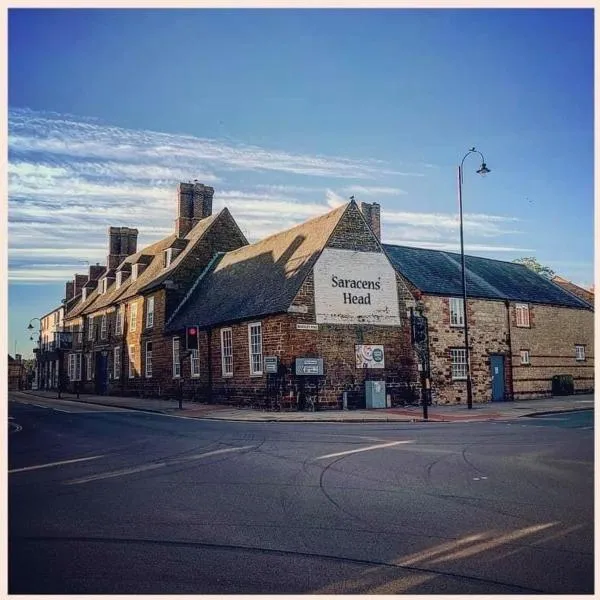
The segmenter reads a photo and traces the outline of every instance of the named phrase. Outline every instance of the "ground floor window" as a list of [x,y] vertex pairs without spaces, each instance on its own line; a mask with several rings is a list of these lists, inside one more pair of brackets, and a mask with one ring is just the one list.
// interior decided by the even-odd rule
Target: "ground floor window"
[[248,326],[249,345],[250,367],[250,375],[262,375],[262,328],[261,323],[253,323]]
[[90,353],[86,354],[86,377],[88,381],[92,380],[92,355],[93,354]]
[[200,377],[200,369],[199,350],[195,349],[191,351],[190,360],[190,367],[191,377]]
[[153,348],[152,342],[146,342],[145,361],[145,374],[146,378],[152,378],[152,346]]
[[181,375],[180,352],[180,342],[179,337],[174,337],[172,340],[172,370],[174,378],[179,378]]
[[222,366],[222,375],[225,377],[229,377],[233,375],[233,357],[232,334],[232,329],[229,328],[221,330],[221,344]]
[[121,347],[115,347],[113,354],[113,375],[114,379],[121,379]]
[[520,353],[520,363],[523,365],[529,365],[530,363],[530,359],[529,350],[521,350]]
[[575,352],[576,360],[580,361],[584,361],[585,359],[585,346],[583,345],[576,345],[575,348]]
[[452,380],[463,380],[467,379],[467,372],[466,349],[462,348],[452,348],[451,351],[451,362]]
[[129,349],[129,357],[128,355],[129,361],[129,378],[134,378],[136,374],[135,371],[135,346],[130,344]]

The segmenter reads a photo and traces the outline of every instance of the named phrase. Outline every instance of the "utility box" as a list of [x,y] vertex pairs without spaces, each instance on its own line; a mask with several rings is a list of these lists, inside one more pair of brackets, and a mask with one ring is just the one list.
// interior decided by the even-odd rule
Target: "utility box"
[[386,390],[385,381],[375,381],[367,380],[365,383],[365,391],[366,407],[367,409],[386,408]]

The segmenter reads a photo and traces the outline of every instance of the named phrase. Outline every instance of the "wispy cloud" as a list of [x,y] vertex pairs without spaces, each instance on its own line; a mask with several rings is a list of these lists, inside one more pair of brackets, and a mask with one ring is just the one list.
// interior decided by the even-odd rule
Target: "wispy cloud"
[[353,194],[367,196],[389,196],[404,195],[408,193],[405,190],[393,187],[371,186],[363,186],[355,185],[344,188],[344,191],[350,194]]

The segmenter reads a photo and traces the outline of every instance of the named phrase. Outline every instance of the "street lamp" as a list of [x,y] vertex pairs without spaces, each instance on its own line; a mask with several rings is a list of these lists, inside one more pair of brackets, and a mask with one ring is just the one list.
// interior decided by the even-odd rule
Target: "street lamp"
[[481,166],[476,172],[483,176],[491,171],[486,165],[483,154],[473,146],[464,156],[458,168],[458,192],[460,219],[460,237],[461,259],[462,283],[463,307],[464,331],[465,351],[467,378],[467,405],[468,409],[472,409],[472,389],[468,330],[467,301],[466,274],[465,263],[463,228],[462,186],[463,169],[463,165],[466,158],[472,154],[478,154],[481,158]]
[[34,317],[30,321],[26,329],[31,332],[30,340],[34,342],[33,331],[35,328],[32,323],[32,322],[37,320],[39,322],[38,339],[38,350],[36,354],[36,366],[37,364],[36,373],[36,382],[38,389],[41,388],[41,330],[42,322],[40,318]]

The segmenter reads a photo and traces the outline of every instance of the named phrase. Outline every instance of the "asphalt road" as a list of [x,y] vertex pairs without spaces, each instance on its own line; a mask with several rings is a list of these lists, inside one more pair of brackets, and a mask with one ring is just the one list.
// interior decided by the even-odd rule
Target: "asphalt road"
[[162,594],[405,593],[454,594],[593,593],[593,412],[571,413],[508,422],[468,423],[330,424],[320,423],[242,423],[194,420],[62,401],[23,399],[9,404],[9,594]]

